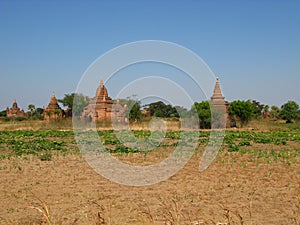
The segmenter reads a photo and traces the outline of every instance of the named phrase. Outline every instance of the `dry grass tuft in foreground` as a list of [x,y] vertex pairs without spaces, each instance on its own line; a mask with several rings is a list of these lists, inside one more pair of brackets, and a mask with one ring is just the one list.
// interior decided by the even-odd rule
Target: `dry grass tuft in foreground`
[[35,210],[39,212],[43,216],[46,221],[48,225],[55,225],[52,223],[52,219],[51,216],[50,211],[46,203],[36,196],[34,195],[37,200],[39,201],[39,205],[38,207],[36,206],[26,206],[26,208]]

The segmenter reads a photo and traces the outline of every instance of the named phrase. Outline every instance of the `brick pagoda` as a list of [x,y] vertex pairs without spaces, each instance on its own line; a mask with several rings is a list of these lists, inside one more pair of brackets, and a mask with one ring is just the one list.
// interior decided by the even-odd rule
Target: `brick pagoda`
[[211,106],[213,110],[216,110],[222,112],[225,110],[226,116],[226,127],[231,127],[233,122],[229,115],[228,111],[229,107],[229,103],[225,100],[225,98],[222,93],[220,85],[219,79],[217,76],[216,81],[216,82],[213,94],[211,98]]
[[108,96],[108,92],[106,87],[104,86],[103,81],[104,80],[101,80],[96,92],[96,94],[94,98],[92,98],[88,106],[84,108],[84,110],[82,113],[81,118],[84,119],[89,119],[95,121],[107,121],[116,120],[120,122],[124,122],[125,120],[125,112],[127,108],[123,106],[122,107],[118,99],[115,104],[111,97]]
[[44,111],[44,120],[48,120],[61,118],[65,117],[65,113],[64,110],[62,110],[58,103],[58,102],[55,96],[54,92],[53,92],[49,103],[47,107]]
[[15,99],[11,108],[7,107],[6,109],[6,113],[7,117],[24,117],[25,115],[25,114],[24,110],[19,108]]

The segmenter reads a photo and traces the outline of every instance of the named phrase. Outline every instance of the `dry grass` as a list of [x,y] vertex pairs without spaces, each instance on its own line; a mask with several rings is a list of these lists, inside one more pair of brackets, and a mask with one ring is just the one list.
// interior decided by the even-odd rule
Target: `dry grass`
[[[12,121],[5,122],[1,121],[0,122],[0,130],[29,130],[27,129],[34,130],[69,130],[73,129],[72,121],[71,117],[66,119],[54,120],[50,121],[36,120]],[[148,125],[150,121],[145,121],[141,122],[131,122],[129,125],[131,130],[147,130],[149,129]],[[168,130],[172,130],[175,131],[179,130],[180,126],[180,125],[179,121],[172,121],[168,120],[166,121],[168,129]],[[96,124],[97,128],[101,130],[109,130],[113,129],[111,123],[107,122],[100,122]]]
[[[12,121],[5,122],[0,120],[0,130],[29,130],[27,129],[36,130],[69,130],[73,129],[72,121],[71,117],[66,119],[62,119],[49,121],[37,120]],[[243,128],[229,128],[227,129],[240,130],[250,130],[269,131],[273,131],[286,130],[287,126],[284,121],[279,120],[275,121],[268,119],[261,119],[259,120],[253,119]],[[148,125],[150,121],[143,121],[139,122],[130,122],[129,126],[131,130],[147,130],[149,129]],[[180,121],[176,119],[169,119],[165,119],[168,132],[169,131],[176,131],[180,130]],[[96,124],[98,130],[109,130],[113,129],[113,128],[110,122],[100,122]]]
[[[259,215],[256,207],[260,204],[266,206],[264,196],[268,197],[269,204],[273,203],[269,197],[276,198],[278,191],[282,191],[285,197],[289,195],[295,196],[295,201],[289,200],[293,206],[288,205],[290,211],[285,211],[278,216],[286,216],[287,224],[291,224],[300,225],[300,182],[297,188],[280,185],[272,190],[272,185],[277,184],[282,179],[286,182],[293,182],[295,178],[288,179],[285,174],[289,171],[289,175],[293,174],[291,169],[297,169],[298,165],[294,164],[289,167],[279,163],[257,165],[259,163],[253,162],[258,167],[266,169],[265,173],[272,171],[274,178],[262,174],[259,178],[263,179],[260,183],[259,194],[255,189],[257,180],[247,183],[251,177],[262,171],[258,168],[256,172],[251,173],[247,173],[248,168],[238,168],[233,161],[228,167],[227,164],[221,165],[221,162],[216,161],[216,167],[222,166],[233,177],[227,177],[230,185],[230,189],[227,183],[219,183],[219,187],[214,187],[222,176],[217,179],[213,179],[217,174],[207,172],[206,176],[195,173],[195,179],[199,179],[198,183],[193,183],[197,189],[193,193],[195,204],[192,205],[187,198],[179,193],[177,197],[170,197],[169,191],[177,192],[179,187],[181,191],[187,191],[190,187],[183,184],[188,181],[189,176],[195,170],[191,170],[187,173],[179,174],[157,187],[162,189],[157,192],[150,188],[145,192],[137,195],[138,190],[132,191],[123,187],[112,184],[95,176],[92,172],[88,175],[83,176],[81,171],[90,171],[84,167],[78,168],[78,161],[73,163],[66,160],[60,165],[66,165],[59,170],[59,162],[55,161],[51,162],[39,162],[34,161],[38,167],[37,174],[44,168],[40,177],[34,179],[40,179],[38,184],[36,184],[31,188],[40,188],[39,191],[45,194],[45,186],[50,184],[42,180],[43,176],[51,170],[44,165],[53,166],[52,172],[47,179],[52,179],[53,174],[58,176],[62,183],[71,186],[67,193],[57,195],[57,183],[53,184],[52,195],[47,199],[47,203],[34,195],[34,193],[32,198],[37,200],[36,204],[31,204],[25,208],[30,212],[38,212],[40,216],[32,215],[40,218],[41,223],[54,224],[65,224],[57,222],[58,218],[54,216],[49,207],[48,203],[51,203],[51,199],[63,197],[62,195],[72,193],[69,195],[77,194],[77,200],[83,202],[81,206],[85,204],[85,196],[80,192],[83,187],[87,192],[96,193],[92,188],[103,188],[104,196],[111,196],[105,198],[102,203],[92,202],[97,208],[96,212],[88,209],[84,212],[90,213],[94,220],[94,224],[102,225],[125,224],[124,220],[124,208],[128,206],[127,214],[133,217],[142,217],[143,224],[188,225],[250,225],[259,224],[257,221],[267,215]],[[65,124],[54,124],[41,121],[23,121],[16,124],[3,124],[8,126],[12,126],[11,129],[18,127],[20,130],[23,127],[33,126],[37,129],[68,129],[71,125],[71,121],[65,121]],[[32,167],[26,170],[27,164],[22,164],[18,163],[12,167],[21,168],[10,171],[16,175],[16,184],[20,186],[14,189],[16,193],[23,188],[20,182],[26,172],[32,174]],[[151,202],[161,202],[154,207],[148,203],[141,205],[128,204],[127,201],[132,199],[143,198],[147,199],[148,196]],[[221,216],[217,219],[211,216],[208,210],[204,210],[201,206],[205,207],[212,198],[211,205],[215,206],[215,211],[220,211]],[[236,200],[234,205],[226,204],[240,191],[242,201]],[[220,193],[228,199],[220,205],[221,211],[218,207],[218,198],[214,197]],[[269,190],[274,191],[274,196],[265,194],[262,188],[265,187],[268,182],[270,182]],[[199,183],[207,178],[208,186],[211,190],[206,192],[207,189],[203,188]],[[201,203],[202,200],[195,197],[200,190],[207,201],[206,203]],[[235,154],[238,160],[245,160],[251,166],[250,158],[243,157]],[[232,196],[228,197],[229,192],[233,187],[237,187],[233,192]],[[158,196],[163,191],[165,191],[164,198]],[[245,177],[236,178],[240,172]],[[250,185],[252,185],[249,191],[243,191]],[[130,193],[133,195],[126,197],[121,195]],[[28,179],[22,184],[27,184],[32,181]],[[9,205],[13,198],[13,194],[9,199]],[[8,170],[2,169],[4,175]],[[26,205],[31,203],[23,203],[22,208]],[[174,130],[177,125],[173,120],[174,124]],[[67,213],[72,214],[66,210],[62,213]],[[7,196],[10,191],[5,190]],[[239,169],[232,171],[233,167]],[[220,167],[215,171],[220,172]],[[223,176],[228,173],[222,172]],[[127,192],[120,192],[125,189]],[[256,129],[263,129],[262,125],[261,127]],[[118,202],[120,198],[123,202]],[[267,121],[264,125],[268,126]],[[277,126],[269,125],[274,128]],[[254,166],[252,170],[257,169]],[[110,197],[115,195],[116,198]],[[57,168],[58,172],[54,172]],[[240,179],[240,183],[236,181]],[[76,184],[75,188],[71,188]],[[283,199],[278,198],[278,201]],[[73,201],[71,204],[64,207],[72,205]],[[249,126],[254,125],[250,123]],[[69,171],[71,167],[72,172]],[[94,186],[87,186],[90,184]],[[256,198],[258,194],[260,197]],[[174,179],[177,179],[175,183]],[[281,208],[280,210],[286,210]]]
[[297,202],[296,200],[295,210],[293,211],[293,215],[291,217],[291,221],[296,225],[300,225],[300,181],[299,184],[296,190],[296,198]]
[[47,223],[49,225],[54,225],[54,223],[52,221],[52,216],[51,216],[49,208],[46,203],[39,198],[33,194],[35,199],[37,199],[39,203],[39,205],[37,206],[26,206],[26,208],[35,210],[41,214]]
[[35,120],[14,121],[4,122],[0,122],[0,130],[71,130],[72,128],[72,119],[68,118],[68,119],[55,120],[51,121]]

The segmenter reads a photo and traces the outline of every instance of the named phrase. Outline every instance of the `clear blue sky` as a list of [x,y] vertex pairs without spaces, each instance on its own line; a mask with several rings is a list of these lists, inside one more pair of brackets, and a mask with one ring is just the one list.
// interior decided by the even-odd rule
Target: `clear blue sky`
[[134,41],[154,39],[173,42],[186,47],[198,54],[220,78],[223,91],[226,99],[230,101],[238,99],[254,99],[266,104],[279,106],[289,100],[294,100],[300,103],[299,87],[300,77],[300,1],[136,1],[116,1],[112,3],[107,1],[12,1],[0,0],[0,110],[4,110],[7,105],[11,106],[12,102],[16,98],[20,106],[27,110],[28,104],[32,103],[38,107],[47,106],[53,90],[59,99],[66,93],[74,92],[78,82],[86,69],[98,56],[119,45]]

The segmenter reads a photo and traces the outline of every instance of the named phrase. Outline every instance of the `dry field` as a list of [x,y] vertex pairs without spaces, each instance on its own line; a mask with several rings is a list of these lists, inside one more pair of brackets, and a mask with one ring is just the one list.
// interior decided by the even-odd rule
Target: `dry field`
[[[276,224],[280,225],[291,224],[300,224],[300,135],[298,126],[261,132],[257,128],[253,131],[227,131],[224,143],[216,159],[206,171],[199,172],[198,167],[204,148],[207,143],[208,132],[200,132],[199,148],[185,167],[169,179],[154,185],[142,187],[133,187],[116,184],[96,173],[87,163],[80,154],[75,143],[72,131],[46,130],[6,130],[0,131],[0,224],[144,224],[250,224]],[[168,132],[166,137],[165,144],[146,154],[134,152],[130,149],[122,148],[114,136],[112,131],[101,131],[103,141],[108,140],[105,144],[114,156],[127,163],[135,164],[161,161],[171,150],[178,137],[176,132]],[[136,131],[135,135],[141,137],[147,137],[147,131]]]

